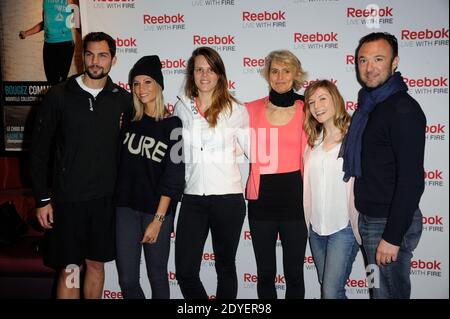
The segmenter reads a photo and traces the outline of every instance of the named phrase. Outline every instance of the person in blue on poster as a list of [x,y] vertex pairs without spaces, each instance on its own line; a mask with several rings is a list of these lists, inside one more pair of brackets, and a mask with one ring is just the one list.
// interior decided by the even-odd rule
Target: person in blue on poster
[[46,78],[50,85],[54,85],[66,80],[69,72],[75,47],[71,26],[69,22],[72,13],[71,6],[78,6],[78,0],[43,0],[42,20],[31,28],[24,31],[20,31],[19,38],[24,39],[39,32],[44,31],[43,61]]

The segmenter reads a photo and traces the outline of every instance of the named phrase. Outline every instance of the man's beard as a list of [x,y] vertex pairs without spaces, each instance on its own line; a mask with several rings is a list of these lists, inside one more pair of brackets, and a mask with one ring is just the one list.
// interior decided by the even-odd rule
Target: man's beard
[[86,72],[88,76],[92,79],[97,80],[101,79],[105,77],[109,74],[109,69],[106,73],[104,68],[101,68],[102,71],[100,73],[96,74],[92,73],[90,70],[90,68],[87,68],[85,72]]

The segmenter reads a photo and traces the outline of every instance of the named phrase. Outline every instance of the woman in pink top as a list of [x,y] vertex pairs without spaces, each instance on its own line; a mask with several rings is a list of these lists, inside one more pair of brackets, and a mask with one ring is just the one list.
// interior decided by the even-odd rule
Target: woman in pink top
[[352,266],[359,249],[358,245],[361,241],[358,231],[358,213],[354,205],[353,186],[353,179],[347,183],[343,181],[344,172],[342,168],[343,160],[339,155],[342,142],[350,124],[350,115],[346,112],[343,98],[334,84],[327,80],[321,80],[309,86],[305,92],[305,130],[308,135],[308,146],[305,152],[304,183],[304,209],[310,236],[310,245],[321,286],[321,298],[326,299],[346,299],[345,285],[352,270]]
[[299,59],[288,50],[272,51],[266,59],[263,74],[270,86],[270,95],[247,104],[251,134],[251,163],[250,174],[247,184],[248,216],[254,252],[256,259],[258,280],[257,289],[259,299],[276,299],[277,295],[275,286],[276,268],[276,244],[278,237],[281,241],[283,252],[283,267],[286,286],[286,298],[304,298],[304,287],[303,266],[307,237],[307,228],[305,222],[303,208],[302,155],[306,146],[306,137],[303,127],[303,97],[295,93],[301,86],[304,74]]

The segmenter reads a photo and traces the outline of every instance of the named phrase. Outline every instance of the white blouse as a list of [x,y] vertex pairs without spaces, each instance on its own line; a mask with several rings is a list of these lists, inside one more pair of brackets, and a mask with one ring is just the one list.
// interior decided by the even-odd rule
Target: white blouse
[[347,227],[349,220],[349,212],[347,192],[347,186],[343,179],[344,173],[342,169],[343,165],[343,159],[338,157],[341,144],[335,145],[331,150],[325,151],[322,143],[312,149],[309,160],[304,170],[308,170],[311,201],[311,212],[310,221],[313,229],[318,235],[327,236],[337,232]]
[[175,106],[173,114],[181,119],[183,126],[183,140],[184,148],[183,152],[185,164],[185,177],[186,183],[184,193],[192,195],[217,195],[243,193],[238,157],[241,150],[248,155],[248,114],[246,108],[242,105],[233,103],[231,112],[220,114],[216,128],[210,128],[208,122],[198,111],[193,100],[186,97],[181,97]]

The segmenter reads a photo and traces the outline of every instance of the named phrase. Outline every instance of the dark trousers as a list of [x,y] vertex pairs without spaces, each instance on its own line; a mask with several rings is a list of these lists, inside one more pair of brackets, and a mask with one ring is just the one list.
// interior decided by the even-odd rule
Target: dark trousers
[[168,215],[162,224],[156,242],[151,244],[141,244],[146,228],[154,218],[154,214],[149,214],[134,210],[127,207],[118,207],[116,218],[116,243],[117,251],[116,264],[118,272],[119,282],[123,295],[125,299],[144,299],[145,296],[140,284],[140,273],[142,248],[143,248],[147,271],[152,293],[152,299],[170,299],[170,292],[167,270],[170,248],[170,238],[173,227],[173,214]]
[[175,255],[176,275],[182,293],[185,299],[206,299],[208,296],[200,279],[200,268],[204,246],[210,229],[211,230],[212,244],[215,257],[215,266],[218,281],[216,295],[217,299],[235,299],[237,295],[237,279],[235,259],[246,210],[243,194],[228,194],[226,195],[212,195],[206,196],[184,195],[181,205],[177,225],[176,234]]
[[255,220],[250,219],[249,223],[253,246],[256,260],[258,280],[257,289],[259,299],[276,299],[277,295],[275,286],[276,270],[276,241],[279,234],[283,252],[283,263],[284,277],[286,285],[286,299],[303,299],[305,294],[303,265],[307,240],[307,229],[304,219],[298,220],[277,221]]
[[70,69],[71,64],[75,46],[73,41],[65,41],[67,42],[54,43],[50,43],[44,42],[43,52],[43,56],[44,68],[47,80],[50,85],[54,85],[66,80]]

